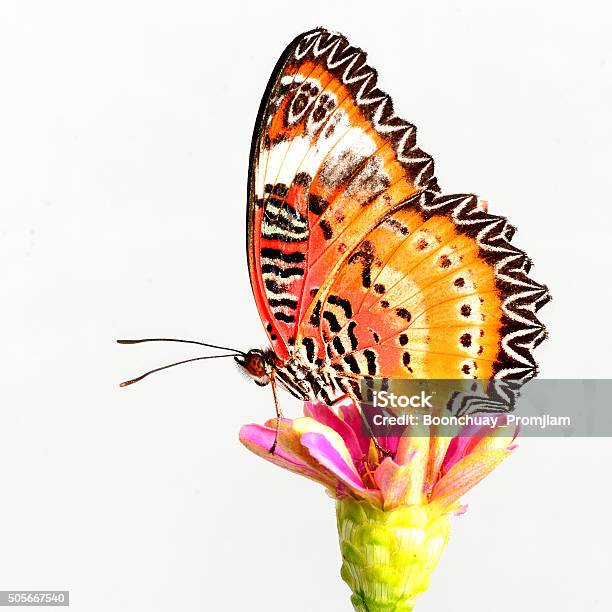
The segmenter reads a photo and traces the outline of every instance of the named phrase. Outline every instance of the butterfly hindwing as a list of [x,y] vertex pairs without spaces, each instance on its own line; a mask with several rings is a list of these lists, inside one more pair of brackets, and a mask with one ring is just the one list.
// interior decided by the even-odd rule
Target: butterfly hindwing
[[490,378],[497,376],[521,378],[533,374],[535,366],[531,352],[544,337],[543,328],[535,316],[535,309],[547,300],[547,290],[527,277],[527,257],[507,241],[512,229],[503,218],[489,215],[479,210],[475,196],[429,197],[423,194],[418,205],[410,204],[386,217],[358,246],[333,280],[328,293],[322,300],[320,323],[314,330],[312,325],[305,328],[309,341],[321,347],[336,372],[352,377],[374,376],[396,378]]

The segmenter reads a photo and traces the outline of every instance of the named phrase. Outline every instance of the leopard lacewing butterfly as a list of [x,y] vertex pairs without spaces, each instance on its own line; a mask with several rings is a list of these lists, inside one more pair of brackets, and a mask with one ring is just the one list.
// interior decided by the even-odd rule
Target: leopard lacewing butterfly
[[550,299],[547,288],[529,278],[530,259],[510,242],[515,230],[504,217],[489,214],[486,204],[470,194],[442,195],[435,178],[433,159],[416,145],[416,127],[395,115],[391,97],[377,87],[377,71],[367,64],[365,51],[351,45],[343,35],[320,28],[299,35],[287,48],[276,65],[261,102],[251,146],[247,212],[247,249],[250,278],[256,304],[270,343],[269,349],[243,351],[191,341],[228,352],[194,360],[233,356],[258,385],[278,384],[300,399],[320,400],[328,404],[347,394],[359,394],[359,383],[366,378],[463,378],[527,380],[536,374],[533,350],[545,338],[545,331],[535,312]]

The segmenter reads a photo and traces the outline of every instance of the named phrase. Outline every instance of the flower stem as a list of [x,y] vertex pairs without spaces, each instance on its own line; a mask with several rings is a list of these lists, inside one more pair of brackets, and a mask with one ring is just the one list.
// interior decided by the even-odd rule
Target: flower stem
[[413,610],[415,598],[428,588],[430,575],[436,566],[448,539],[450,525],[448,514],[444,513],[434,504],[406,506],[384,511],[367,502],[346,498],[337,500],[336,506],[338,530],[343,561],[340,574],[352,591],[351,601],[356,612],[409,612]]

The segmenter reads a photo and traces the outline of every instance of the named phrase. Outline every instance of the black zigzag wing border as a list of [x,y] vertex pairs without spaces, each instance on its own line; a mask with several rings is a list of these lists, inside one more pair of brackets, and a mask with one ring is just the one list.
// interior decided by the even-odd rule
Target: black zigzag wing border
[[378,134],[393,144],[397,159],[403,166],[414,185],[420,190],[439,191],[434,174],[434,163],[433,158],[416,146],[416,127],[408,122],[395,115],[391,97],[377,87],[378,75],[377,71],[367,64],[367,54],[362,49],[352,46],[344,36],[321,28],[317,28],[296,37],[287,48],[275,66],[262,100],[257,119],[251,149],[251,180],[254,172],[253,165],[258,144],[265,128],[265,117],[275,111],[268,106],[274,102],[274,92],[278,85],[282,73],[306,61],[315,61],[322,66],[349,90],[355,104],[371,123]]
[[367,54],[362,49],[352,46],[346,38],[340,34],[317,28],[298,37],[294,42],[295,46],[290,62],[300,63],[310,59],[318,62],[350,91],[354,102],[369,120],[379,134],[393,144],[398,161],[404,166],[411,180],[417,188],[437,191],[434,175],[434,163],[433,158],[416,146],[416,127],[395,115],[391,97],[377,87],[378,75],[377,71],[367,63]]
[[415,198],[421,210],[427,215],[440,214],[450,217],[458,231],[473,238],[479,247],[481,257],[494,268],[497,287],[501,296],[503,313],[501,334],[501,351],[494,368],[495,378],[514,380],[527,380],[537,375],[537,365],[533,356],[534,349],[547,337],[545,328],[536,314],[551,298],[547,287],[533,280],[529,275],[532,263],[526,253],[510,243],[516,229],[503,217],[490,214],[478,208],[478,198],[472,194],[459,194],[446,196],[422,194]]

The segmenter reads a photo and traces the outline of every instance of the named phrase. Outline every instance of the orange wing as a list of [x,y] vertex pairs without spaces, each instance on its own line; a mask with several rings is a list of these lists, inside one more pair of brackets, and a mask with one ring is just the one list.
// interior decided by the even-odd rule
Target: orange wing
[[522,379],[531,377],[536,371],[532,351],[546,335],[534,312],[549,299],[547,289],[527,277],[530,264],[525,254],[508,243],[514,231],[504,218],[490,215],[479,209],[475,196],[432,197],[423,193],[418,202],[412,202],[381,220],[351,254],[331,283],[318,308],[320,317],[304,326],[302,342],[318,347],[318,354],[337,371],[353,378],[368,376],[396,378],[500,378]]
[[289,46],[275,68],[262,102],[254,134],[250,165],[247,248],[251,281],[259,311],[277,356],[283,360],[290,357],[302,319],[311,315],[312,305],[354,248],[382,217],[416,193],[437,190],[433,173],[433,160],[416,146],[414,126],[396,117],[390,97],[378,89],[376,71],[367,65],[365,52],[350,45],[343,36],[318,29],[299,36]]

